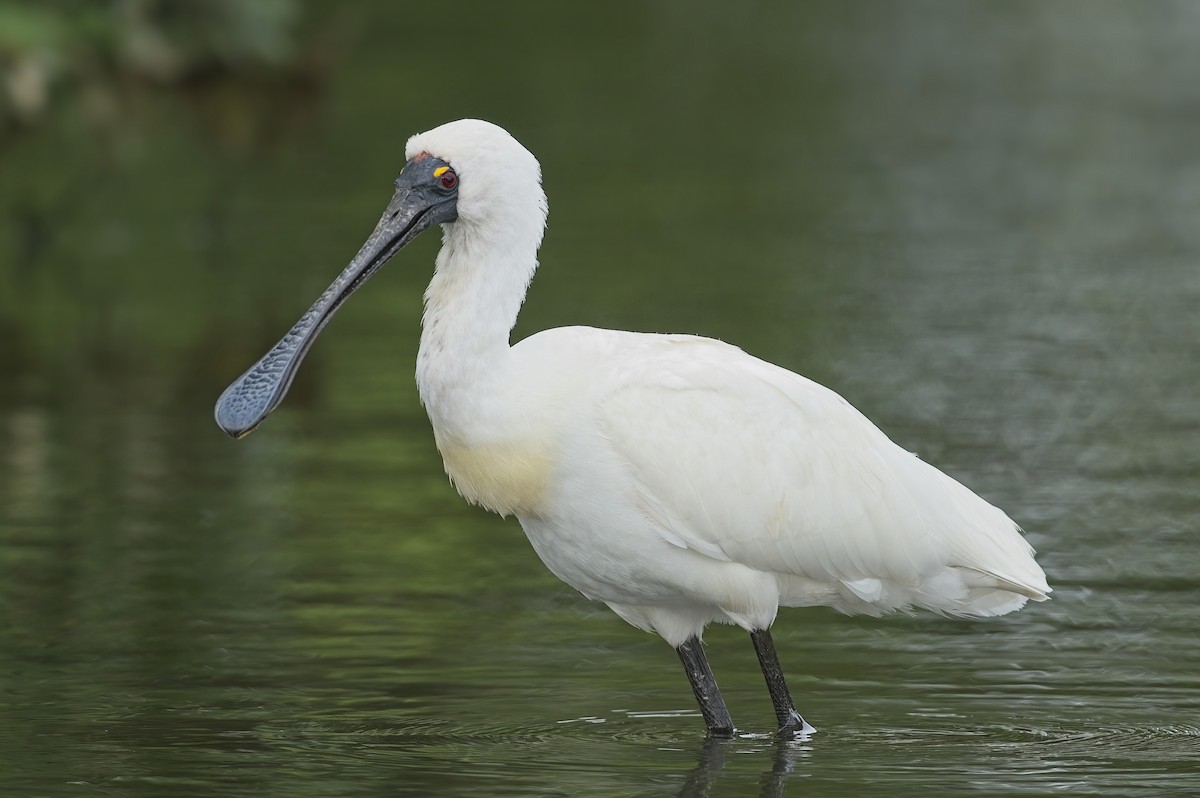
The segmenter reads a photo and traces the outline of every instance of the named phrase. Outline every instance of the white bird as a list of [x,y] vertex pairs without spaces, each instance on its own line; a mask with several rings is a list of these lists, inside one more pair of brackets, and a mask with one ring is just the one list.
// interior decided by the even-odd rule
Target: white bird
[[280,342],[226,390],[216,405],[216,422],[234,438],[247,434],[280,403],[305,352],[338,306],[379,267],[427,227],[442,224],[443,242],[428,289],[416,370],[417,384],[450,480],[465,499],[502,515],[516,515],[536,553],[556,576],[640,629],[657,633],[679,652],[710,734],[727,737],[735,729],[704,655],[700,636],[711,621],[734,624],[750,632],[771,695],[781,737],[814,731],[794,709],[769,632],[779,606],[829,606],[843,613],[876,615],[919,607],[954,616],[996,616],[1047,598],[1050,589],[1017,525],[1000,510],[896,444],[838,394],[796,374],[710,338],[571,327],[545,330],[510,346],[510,335],[536,264],[548,212],[537,159],[503,129],[487,122],[463,119],[411,137],[391,201],[374,231],[347,268]]

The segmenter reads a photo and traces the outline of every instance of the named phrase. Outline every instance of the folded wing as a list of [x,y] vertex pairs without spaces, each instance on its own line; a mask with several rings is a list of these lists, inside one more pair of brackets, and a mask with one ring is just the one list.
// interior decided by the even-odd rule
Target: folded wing
[[915,605],[955,614],[992,615],[1018,608],[1027,598],[1044,599],[1050,588],[1018,528],[1005,514],[941,472],[897,446],[843,398],[816,383],[719,342],[687,336],[654,336],[654,341],[613,366],[597,402],[600,425],[617,455],[627,464],[642,509],[669,542],[713,558],[836,586],[849,600],[849,611],[883,611]]

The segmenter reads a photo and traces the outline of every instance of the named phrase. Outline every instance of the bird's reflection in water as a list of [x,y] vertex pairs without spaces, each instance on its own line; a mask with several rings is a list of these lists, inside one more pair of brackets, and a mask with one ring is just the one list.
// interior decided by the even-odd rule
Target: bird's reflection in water
[[[761,757],[771,756],[770,766],[761,773],[759,795],[763,798],[778,798],[785,795],[786,784],[798,761],[808,755],[809,749],[795,740],[774,740],[766,743],[752,752]],[[727,739],[707,738],[699,749],[696,767],[689,773],[685,782],[677,794],[678,798],[706,798],[735,746],[742,745],[744,741]]]
[[708,737],[699,749],[696,767],[691,771],[678,794],[678,798],[704,798],[709,795],[709,790],[724,766],[728,754],[734,744],[734,740]]

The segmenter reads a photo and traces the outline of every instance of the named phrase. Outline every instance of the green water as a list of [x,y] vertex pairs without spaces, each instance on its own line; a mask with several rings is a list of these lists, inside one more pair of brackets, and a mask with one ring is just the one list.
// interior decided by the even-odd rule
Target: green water
[[[1200,15],[1192,3],[909,3],[675,4],[322,5],[308,10],[300,34],[318,52],[319,78],[301,87],[232,82],[204,92],[125,88],[99,128],[67,101],[40,126],[0,139],[0,794],[19,796],[644,796],[1050,794],[1156,796],[1200,793],[1200,357],[1200,46]],[[503,123],[541,158],[552,211],[542,262],[516,335],[570,323],[718,336],[834,387],[899,441],[1007,510],[1028,532],[1055,589],[1054,600],[987,623],[931,617],[845,618],[823,610],[783,611],[774,634],[799,707],[821,732],[807,743],[774,744],[771,709],[748,639],[735,628],[709,630],[709,654],[742,737],[710,745],[673,651],[557,582],[537,561],[517,525],[466,506],[447,484],[412,382],[422,294],[437,236],[416,242],[349,303],[312,352],[285,406],[248,440],[229,442],[210,420],[215,396],[292,323],[352,255],[386,202],[407,134],[468,114]]]

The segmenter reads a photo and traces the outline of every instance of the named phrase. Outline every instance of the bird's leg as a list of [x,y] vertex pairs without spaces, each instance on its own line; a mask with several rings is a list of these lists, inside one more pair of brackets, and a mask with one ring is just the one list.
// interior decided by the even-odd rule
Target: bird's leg
[[676,649],[682,662],[710,735],[717,737],[732,737],[734,729],[731,717],[721,695],[714,676],[704,653],[702,643],[695,635],[685,641]]
[[777,735],[789,738],[801,733],[807,734],[816,731],[803,718],[795,708],[781,668],[769,629],[752,630],[750,633],[773,704],[779,726]]

